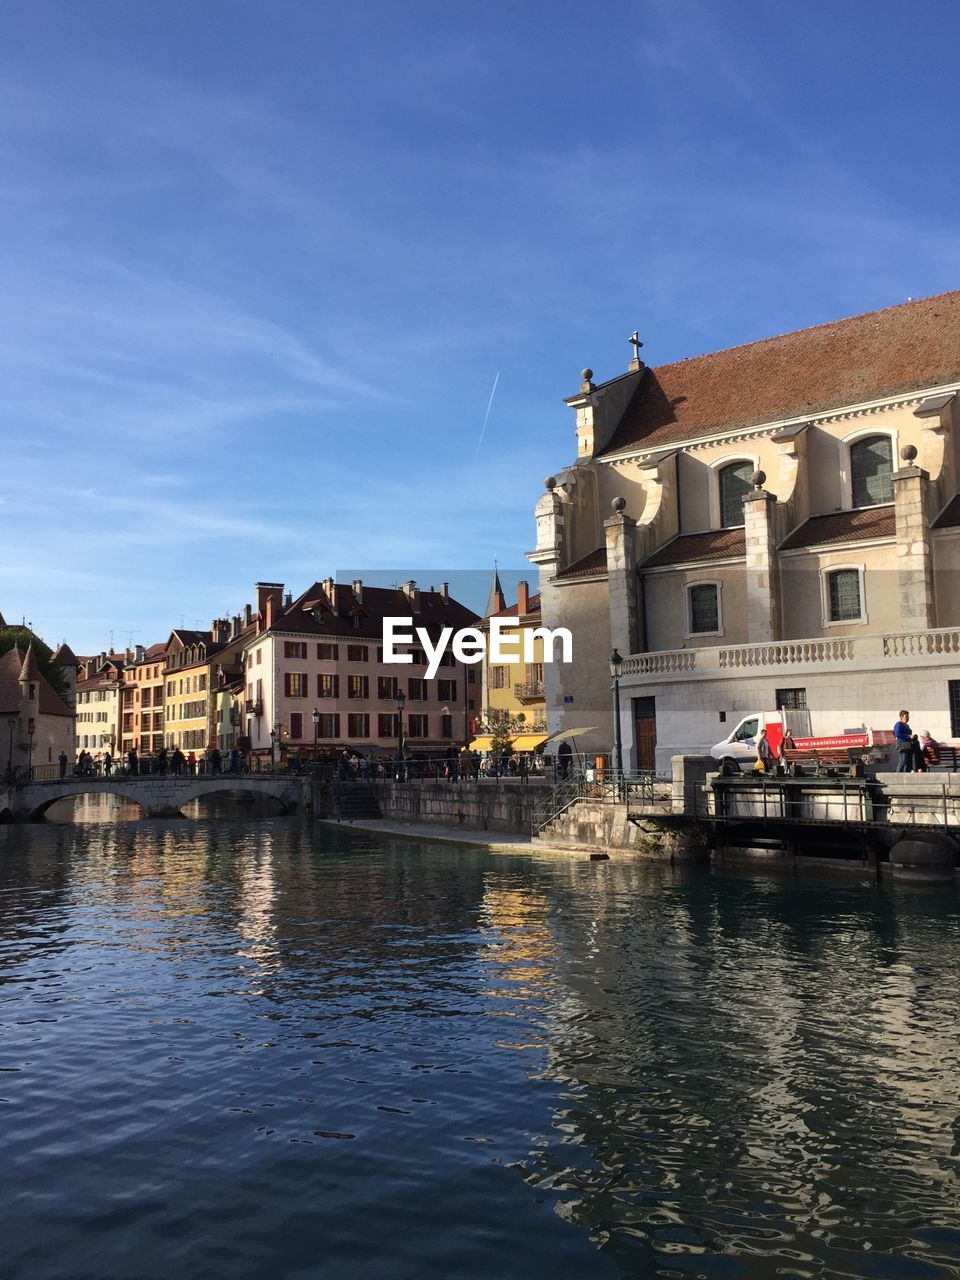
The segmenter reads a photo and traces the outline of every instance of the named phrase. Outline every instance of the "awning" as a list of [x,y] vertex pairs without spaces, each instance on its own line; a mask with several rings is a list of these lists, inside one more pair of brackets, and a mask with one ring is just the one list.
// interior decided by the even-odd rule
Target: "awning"
[[551,744],[565,738],[571,737],[575,738],[593,733],[599,732],[598,727],[586,727],[567,729],[557,733],[546,739],[547,744]]
[[[526,734],[510,735],[510,751],[533,751],[547,741],[545,734]],[[469,745],[471,750],[482,751],[489,751],[493,749],[493,735],[480,735],[472,740]]]

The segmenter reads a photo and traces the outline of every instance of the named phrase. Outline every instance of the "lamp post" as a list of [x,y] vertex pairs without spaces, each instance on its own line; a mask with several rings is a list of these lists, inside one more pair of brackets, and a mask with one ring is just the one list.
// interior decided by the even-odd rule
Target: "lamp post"
[[319,759],[319,746],[318,748],[319,737],[320,711],[315,707],[312,714],[314,729],[314,753],[315,761]]
[[35,721],[31,718],[28,722],[28,766],[27,775],[28,781],[32,781],[32,761],[34,736],[36,729]]
[[17,720],[14,716],[7,719],[8,733],[8,761],[6,773],[8,782],[12,782],[14,777],[12,756],[13,736],[14,730],[17,724]]
[[397,762],[397,781],[405,781],[405,767],[403,721],[403,712],[406,700],[405,693],[401,689],[397,694],[396,700],[398,712],[398,739]]
[[275,769],[277,762],[277,747],[280,737],[279,725],[277,725],[270,731],[271,751],[271,766]]
[[623,669],[623,658],[615,648],[610,658],[610,671],[613,682],[614,738],[614,765],[617,791],[618,795],[622,795],[623,780],[621,717],[619,691],[619,684]]

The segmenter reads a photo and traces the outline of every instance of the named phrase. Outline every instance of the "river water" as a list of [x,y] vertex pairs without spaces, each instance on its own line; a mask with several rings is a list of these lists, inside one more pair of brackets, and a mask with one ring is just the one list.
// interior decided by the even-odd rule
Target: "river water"
[[960,1274],[960,916],[955,892],[668,869],[621,859],[603,863],[395,840],[284,820],[0,827],[0,1274],[3,1280],[242,1277],[491,1277],[954,1277]]

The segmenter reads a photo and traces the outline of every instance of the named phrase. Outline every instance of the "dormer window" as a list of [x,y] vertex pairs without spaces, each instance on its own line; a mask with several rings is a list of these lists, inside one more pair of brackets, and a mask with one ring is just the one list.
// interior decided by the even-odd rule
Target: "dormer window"
[[893,454],[891,438],[886,435],[874,435],[859,440],[850,445],[850,465],[852,505],[856,508],[885,504],[893,501]]
[[720,525],[725,528],[739,526],[745,524],[744,509],[744,499],[752,488],[751,477],[755,468],[753,461],[741,461],[722,468],[719,473]]

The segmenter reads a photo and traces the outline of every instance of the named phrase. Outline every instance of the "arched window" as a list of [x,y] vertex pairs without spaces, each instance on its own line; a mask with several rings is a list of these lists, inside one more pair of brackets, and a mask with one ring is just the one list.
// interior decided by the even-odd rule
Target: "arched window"
[[850,462],[852,505],[857,508],[893,502],[892,465],[892,448],[890,436],[876,435],[859,440],[850,446]]
[[719,473],[720,521],[722,527],[730,527],[745,524],[743,504],[745,496],[752,490],[751,479],[754,469],[754,464],[748,460],[731,464],[721,469]]

